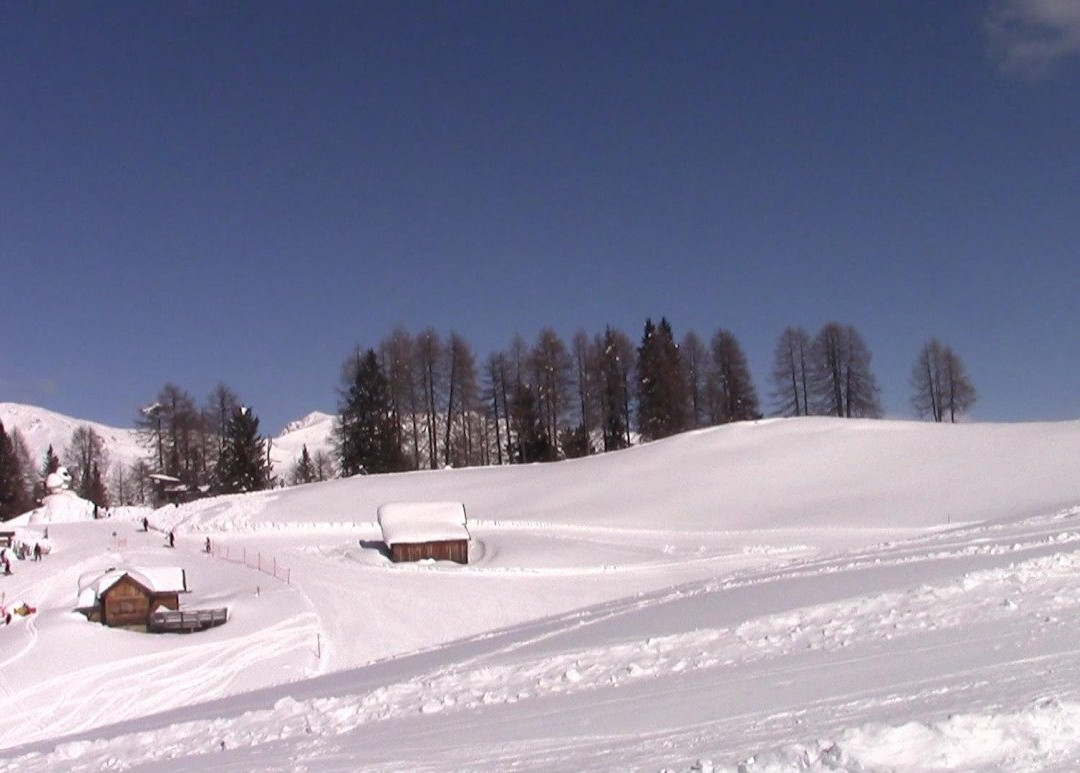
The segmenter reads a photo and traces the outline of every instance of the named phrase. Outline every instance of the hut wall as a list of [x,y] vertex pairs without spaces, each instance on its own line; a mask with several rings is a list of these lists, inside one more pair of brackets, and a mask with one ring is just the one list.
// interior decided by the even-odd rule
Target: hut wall
[[468,564],[468,540],[448,540],[418,543],[397,543],[391,546],[391,557],[394,562],[418,561],[426,559],[445,560],[452,561],[462,564]]
[[102,599],[103,605],[102,622],[109,626],[114,627],[145,625],[149,617],[150,605],[150,595],[146,590],[125,576],[105,592]]
[[102,622],[110,627],[143,626],[147,625],[151,611],[161,606],[174,610],[179,610],[178,592],[172,592],[155,594],[151,593],[128,577],[124,577],[106,591],[102,598]]

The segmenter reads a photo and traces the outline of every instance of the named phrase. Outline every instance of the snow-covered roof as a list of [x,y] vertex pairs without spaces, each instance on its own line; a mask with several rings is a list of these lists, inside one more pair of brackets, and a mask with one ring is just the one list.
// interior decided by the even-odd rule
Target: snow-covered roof
[[79,582],[78,606],[87,607],[95,605],[100,597],[126,575],[153,593],[187,592],[185,571],[181,567],[122,567],[84,574]]
[[378,510],[378,520],[386,545],[467,539],[471,538],[466,526],[466,514],[464,504],[459,502],[394,502],[381,505]]
[[151,480],[161,483],[181,483],[181,479],[179,478],[161,473],[153,473],[148,476]]

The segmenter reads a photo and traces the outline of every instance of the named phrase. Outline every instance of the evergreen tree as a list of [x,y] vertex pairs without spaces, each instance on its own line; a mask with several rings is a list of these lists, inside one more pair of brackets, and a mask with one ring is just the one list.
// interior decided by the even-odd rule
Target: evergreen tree
[[709,386],[712,424],[718,424],[761,418],[757,394],[753,384],[746,358],[736,338],[728,330],[720,329],[711,341],[712,369],[709,375]]
[[335,429],[336,440],[342,473],[346,477],[360,473],[379,473],[405,470],[409,466],[398,440],[400,434],[395,417],[393,402],[388,381],[379,364],[374,350],[369,349],[364,355],[357,353],[356,363],[347,364],[345,376],[347,384]]
[[628,447],[630,443],[629,431],[630,376],[635,366],[633,344],[624,332],[608,327],[597,345],[599,364],[601,426],[604,452]]
[[563,455],[567,458],[579,458],[589,455],[591,451],[589,434],[584,425],[578,425],[577,427],[563,430],[560,434],[560,443]]
[[543,419],[538,408],[535,392],[531,386],[524,384],[518,384],[515,390],[511,411],[516,439],[514,449],[515,462],[524,463],[553,461],[555,457],[555,449],[548,437]]
[[45,481],[48,475],[56,471],[60,466],[60,461],[58,456],[54,452],[51,443],[44,454],[38,480],[34,489],[34,495],[35,499],[40,501],[43,496],[47,493],[45,487]]
[[0,520],[7,520],[21,514],[29,508],[29,497],[24,485],[21,467],[13,443],[4,429],[2,422],[0,422]]
[[54,452],[53,447],[50,443],[43,458],[40,476],[42,481],[50,474],[56,471],[60,465],[60,460]]
[[266,443],[259,433],[259,420],[250,408],[242,407],[234,411],[226,426],[222,451],[216,471],[216,489],[223,493],[245,492],[262,490],[271,486],[271,471],[266,455]]
[[302,449],[301,455],[294,466],[291,475],[291,481],[293,485],[298,485],[310,483],[318,480],[318,476],[315,465],[311,457],[305,444]]
[[687,425],[687,394],[679,352],[670,326],[665,317],[658,326],[654,326],[650,319],[646,320],[642,342],[638,350],[638,428],[644,440],[652,440],[669,436],[685,430]]
[[89,484],[86,498],[99,507],[107,507],[109,504],[108,492],[101,474],[98,464],[94,462],[89,477]]

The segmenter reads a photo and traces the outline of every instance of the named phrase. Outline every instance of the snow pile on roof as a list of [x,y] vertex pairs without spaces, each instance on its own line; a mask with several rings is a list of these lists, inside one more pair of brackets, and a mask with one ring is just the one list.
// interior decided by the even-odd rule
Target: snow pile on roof
[[157,567],[130,567],[110,568],[104,572],[98,571],[85,574],[79,579],[78,607],[93,607],[103,594],[126,575],[153,593],[187,592],[185,570],[179,567],[159,566]]
[[378,510],[378,520],[386,545],[470,539],[466,523],[465,504],[458,502],[395,502],[381,505]]

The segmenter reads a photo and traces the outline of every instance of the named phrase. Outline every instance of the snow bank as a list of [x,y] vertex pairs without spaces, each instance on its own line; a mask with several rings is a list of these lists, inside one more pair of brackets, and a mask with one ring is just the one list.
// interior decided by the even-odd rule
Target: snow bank
[[934,723],[911,722],[897,726],[870,724],[848,730],[837,738],[787,746],[753,756],[731,767],[716,766],[713,770],[743,773],[780,773],[794,770],[817,771],[848,771],[887,770],[899,773],[935,770],[1031,770],[1062,765],[1061,758],[1074,759],[1080,747],[1080,703],[1064,702],[1048,699],[1014,712],[958,714]]

